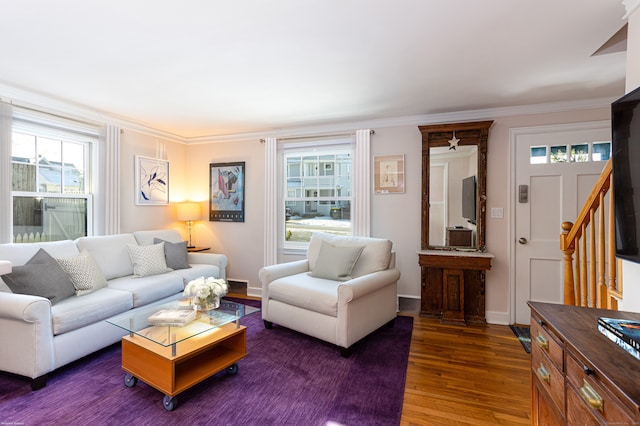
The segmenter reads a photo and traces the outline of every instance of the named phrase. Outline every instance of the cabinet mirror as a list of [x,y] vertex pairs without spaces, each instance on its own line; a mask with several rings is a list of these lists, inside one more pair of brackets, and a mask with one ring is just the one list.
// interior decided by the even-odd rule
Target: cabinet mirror
[[486,179],[488,130],[493,121],[420,126],[422,137],[422,216],[421,249],[441,249],[485,251]]

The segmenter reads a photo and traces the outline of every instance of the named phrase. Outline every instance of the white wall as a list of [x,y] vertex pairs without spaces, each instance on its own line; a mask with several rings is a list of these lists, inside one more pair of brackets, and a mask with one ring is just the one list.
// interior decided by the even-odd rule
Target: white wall
[[[248,280],[250,294],[260,294],[258,272],[263,264],[264,146],[256,139],[251,140],[183,145],[167,143],[168,156],[171,162],[171,189],[177,202],[186,199],[202,202],[203,220],[196,223],[193,236],[197,246],[211,246],[213,251],[224,253],[229,257],[228,278]],[[510,172],[509,128],[605,120],[609,119],[611,110],[607,107],[558,113],[538,114],[496,118],[490,132],[488,148],[487,208],[500,207],[504,209],[504,219],[493,219],[487,216],[487,249],[496,256],[491,270],[487,272],[486,297],[487,320],[494,323],[508,323],[510,316],[512,279],[511,275],[513,240],[510,234],[512,198],[509,193]],[[371,155],[405,154],[406,181],[404,194],[372,195],[372,236],[390,238],[397,253],[397,265],[402,274],[399,285],[399,296],[420,298],[420,273],[416,251],[420,249],[421,189],[421,136],[417,125],[377,128],[372,138]],[[246,161],[246,218],[244,223],[209,222],[207,218],[210,162]],[[175,222],[175,214],[171,208],[134,206],[132,190],[123,188],[123,221],[126,225],[125,231],[158,227],[169,227],[184,230],[184,224]],[[130,163],[132,176],[134,154],[151,155],[155,147],[155,139],[139,134],[131,134],[123,138],[123,165]],[[123,180],[130,181],[130,177],[123,174]],[[157,219],[149,214],[161,215]]]
[[[628,18],[627,64],[626,91],[627,93],[640,86],[640,9],[638,9]],[[629,311],[640,312],[640,264],[623,261],[622,264],[623,289],[624,301],[618,308]]]
[[[176,206],[172,204],[186,199],[186,183],[189,177],[185,166],[186,162],[186,144],[156,137],[125,128],[121,135],[120,166],[121,176],[120,180],[121,232],[132,232],[138,230],[164,229],[169,227],[181,230],[186,237],[184,225],[176,222]],[[135,156],[139,155],[156,158],[156,148],[158,144],[163,144],[166,152],[166,158],[169,162],[169,191],[170,205],[140,206],[135,204],[134,185]]]
[[[189,145],[187,152],[189,199],[208,200],[209,178],[209,164],[215,162],[246,161],[246,183],[245,223],[210,222],[206,219],[196,225],[197,245],[212,246],[214,251],[225,253],[229,258],[228,278],[248,280],[250,294],[261,294],[258,273],[263,264],[264,220],[263,216],[264,196],[264,145],[256,139],[243,141],[220,142]],[[416,252],[420,247],[420,197],[421,151],[420,132],[416,126],[376,129],[376,134],[372,136],[371,155],[405,154],[405,171],[407,175],[404,194],[372,195],[371,236],[392,238],[397,256],[397,265],[402,272],[399,288],[399,295],[418,298],[420,278]],[[208,210],[208,203],[204,201],[203,208]]]
[[[156,135],[132,124],[133,130],[125,127],[121,139],[121,232],[163,228],[177,229],[187,238],[186,224],[177,221],[175,204],[164,206],[136,206],[134,200],[134,155],[155,157],[157,143],[164,144],[166,156],[170,163],[170,202],[175,203],[187,200],[202,202],[202,220],[195,223],[193,237],[195,245],[211,247],[212,251],[226,254],[229,258],[228,277],[248,281],[250,294],[259,295],[258,273],[263,264],[264,156],[264,145],[257,139],[223,142],[195,143],[188,144]],[[506,117],[476,117],[475,120],[494,119],[488,142],[487,211],[495,207],[504,209],[504,219],[493,219],[487,216],[487,249],[495,255],[491,270],[487,272],[486,291],[486,312],[488,321],[494,323],[509,323],[513,282],[511,253],[515,242],[510,234],[511,214],[509,132],[510,128],[606,120],[610,118],[609,106],[554,113],[522,115]],[[374,127],[376,132],[372,137],[371,155],[405,155],[405,194],[372,195],[371,236],[392,239],[397,255],[397,265],[402,274],[399,284],[399,296],[420,298],[420,271],[416,252],[420,249],[421,191],[421,135],[417,126],[434,122],[392,127]],[[208,222],[209,164],[213,162],[227,162],[244,161],[246,165],[246,218],[244,223]],[[625,265],[625,297],[628,301],[626,309],[637,309],[640,302],[640,265]]]

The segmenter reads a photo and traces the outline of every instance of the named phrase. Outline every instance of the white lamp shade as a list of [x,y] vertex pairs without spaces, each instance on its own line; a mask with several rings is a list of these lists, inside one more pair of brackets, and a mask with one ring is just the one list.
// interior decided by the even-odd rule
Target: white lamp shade
[[187,202],[178,204],[177,213],[177,217],[179,221],[186,221],[201,220],[201,211],[199,203],[191,202]]
[[0,260],[0,275],[8,274],[12,272],[12,266],[11,262],[4,260]]

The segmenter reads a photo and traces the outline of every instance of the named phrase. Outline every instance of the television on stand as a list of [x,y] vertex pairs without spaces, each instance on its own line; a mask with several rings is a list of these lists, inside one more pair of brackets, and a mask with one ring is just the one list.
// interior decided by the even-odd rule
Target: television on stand
[[462,216],[470,223],[474,225],[476,224],[476,201],[477,197],[476,190],[476,179],[475,175],[467,178],[463,179],[462,184]]
[[612,103],[611,112],[612,138],[612,161],[615,226],[615,243],[616,257],[640,264],[640,253],[638,247],[638,242],[640,238],[639,216],[640,212],[640,88],[636,89]]

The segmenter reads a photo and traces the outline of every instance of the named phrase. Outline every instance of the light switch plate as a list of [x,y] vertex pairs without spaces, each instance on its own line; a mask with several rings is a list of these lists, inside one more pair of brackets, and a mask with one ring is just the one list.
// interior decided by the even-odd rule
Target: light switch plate
[[504,216],[503,208],[491,208],[491,218],[503,218]]

